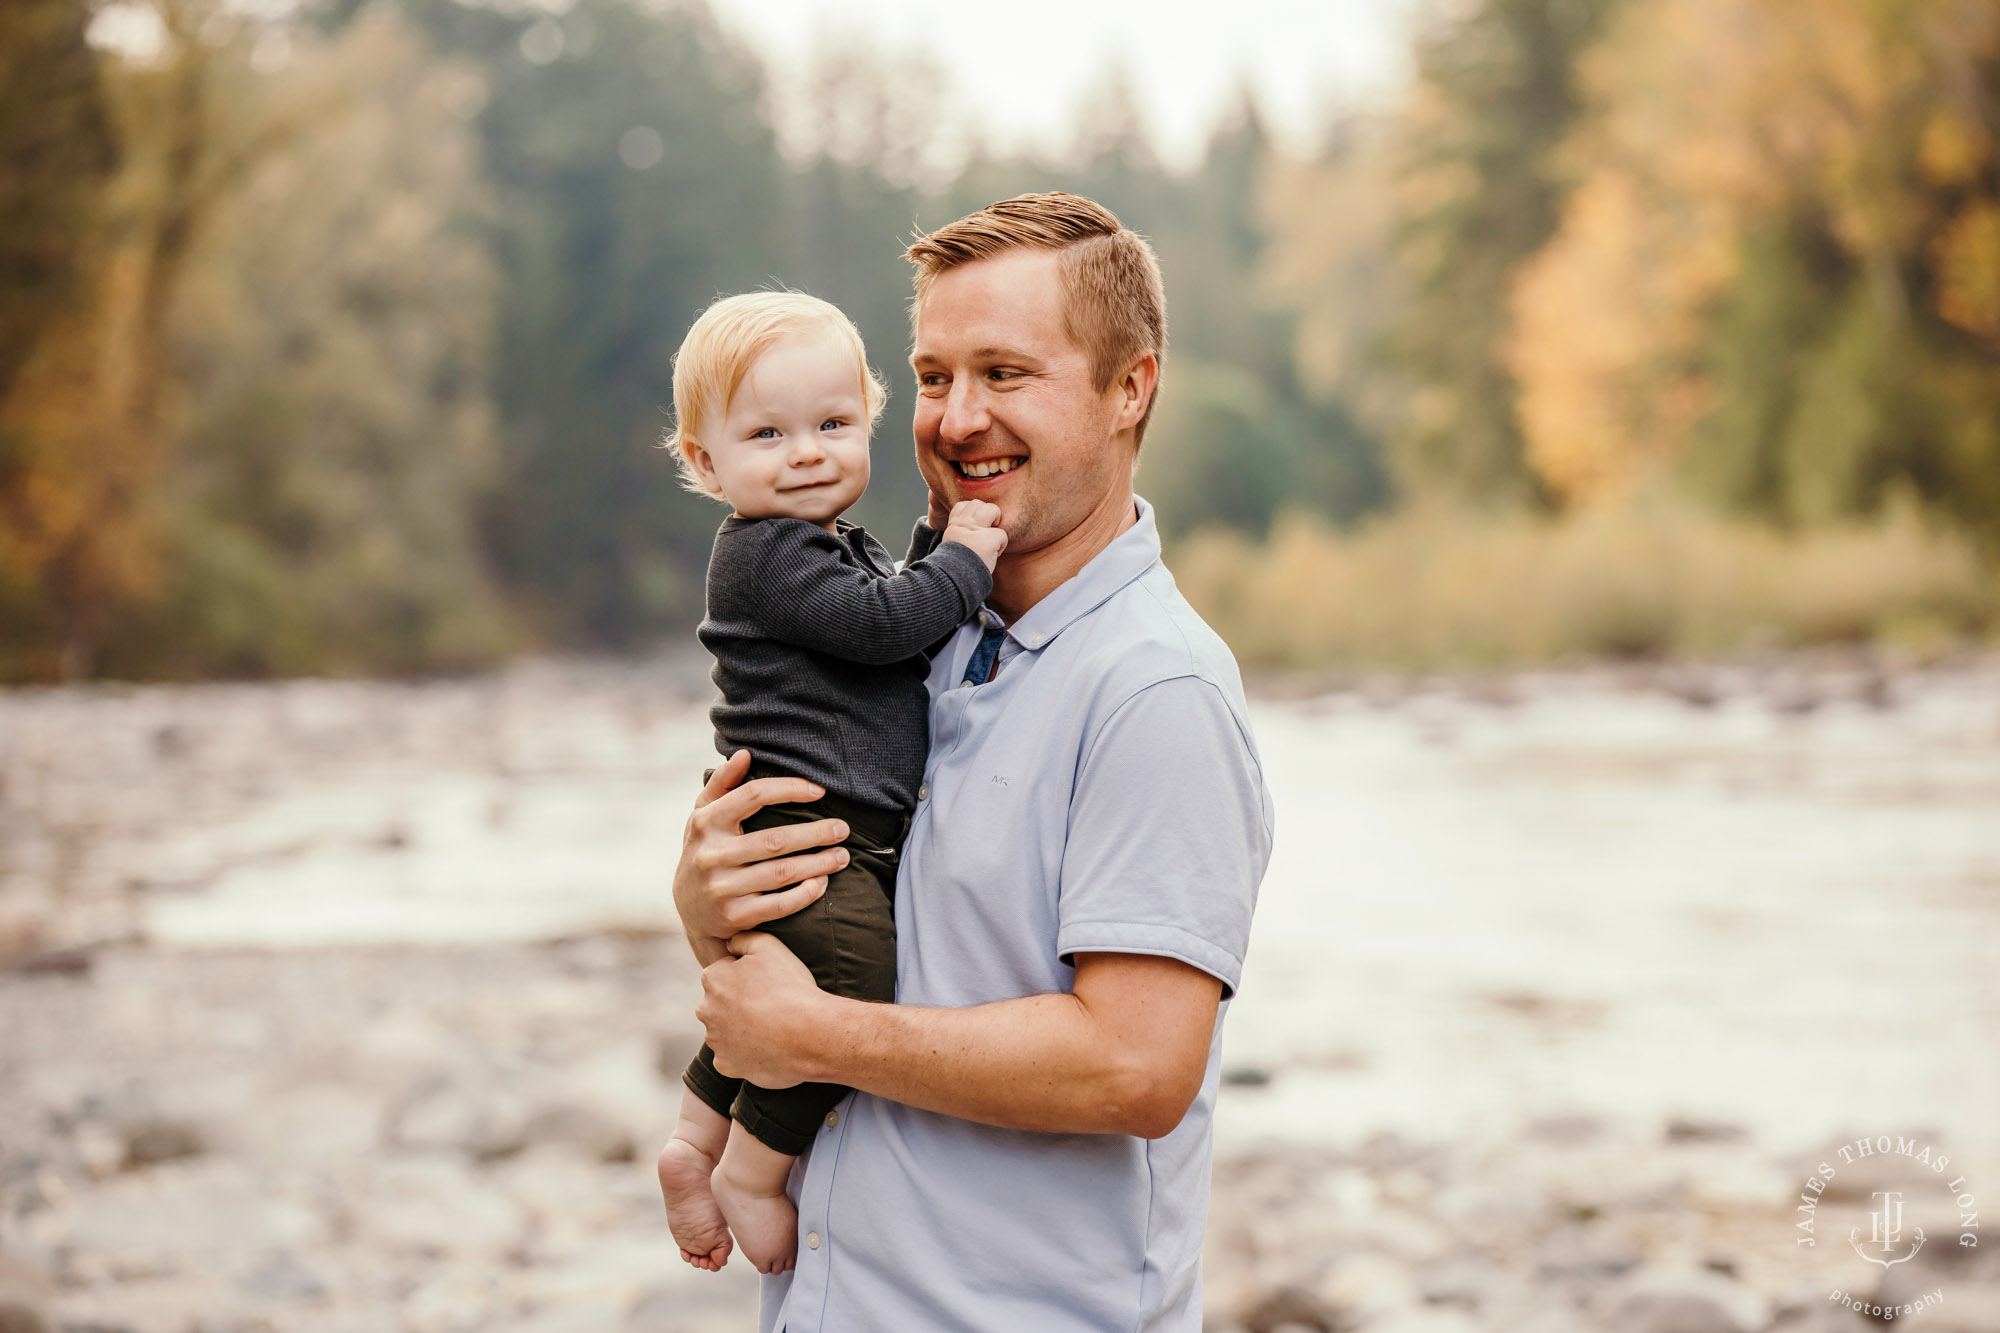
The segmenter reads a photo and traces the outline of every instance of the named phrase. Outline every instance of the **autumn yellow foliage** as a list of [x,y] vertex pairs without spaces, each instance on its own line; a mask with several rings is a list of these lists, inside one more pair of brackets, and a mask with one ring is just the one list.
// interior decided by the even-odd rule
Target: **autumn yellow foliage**
[[1985,339],[2000,339],[2000,207],[1993,195],[1993,137],[1981,118],[1980,71],[2000,56],[2000,8],[1951,0],[1635,0],[1585,64],[1591,110],[1567,152],[1576,181],[1556,237],[1517,276],[1506,359],[1516,376],[1528,459],[1555,495],[1575,504],[1615,493],[1681,453],[1714,398],[1701,353],[1707,319],[1717,298],[1739,279],[1745,236],[1791,217],[1822,219],[1844,262],[1860,272],[1886,321],[1935,318]]
[[1503,666],[1623,657],[1710,657],[1836,642],[1874,642],[1928,649],[1990,634],[2000,615],[2000,597],[1966,540],[1923,521],[1911,505],[1876,520],[1787,537],[1763,525],[1731,520],[1649,489],[1556,518],[1420,504],[1344,533],[1307,514],[1291,513],[1261,545],[1223,529],[1210,529],[1170,550],[1168,561],[1184,593],[1248,666],[1259,668],[1431,669]]

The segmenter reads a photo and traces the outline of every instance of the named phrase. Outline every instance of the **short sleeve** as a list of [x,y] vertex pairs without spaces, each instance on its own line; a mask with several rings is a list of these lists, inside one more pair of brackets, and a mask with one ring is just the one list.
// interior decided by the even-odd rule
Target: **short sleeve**
[[1257,892],[1271,854],[1271,805],[1251,741],[1217,686],[1191,675],[1152,684],[1121,705],[1090,740],[1075,785],[1061,874],[1057,951],[1066,964],[1078,953],[1115,952],[1174,957],[1218,978],[1230,999],[1239,981]]

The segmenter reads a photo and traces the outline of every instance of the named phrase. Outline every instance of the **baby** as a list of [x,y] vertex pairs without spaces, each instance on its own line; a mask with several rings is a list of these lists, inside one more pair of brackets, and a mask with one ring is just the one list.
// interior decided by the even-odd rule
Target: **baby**
[[[707,615],[697,634],[716,659],[714,678],[723,698],[711,711],[719,753],[752,752],[751,777],[797,775],[825,789],[819,802],[766,807],[744,823],[745,830],[829,818],[846,821],[848,862],[807,908],[758,928],[780,937],[829,993],[889,1003],[895,995],[894,872],[925,768],[928,746],[928,654],[983,605],[1006,540],[996,505],[970,500],[954,507],[942,537],[920,522],[907,565],[898,573],[882,545],[840,515],[861,497],[869,479],[869,436],[886,399],[852,323],[832,304],[795,292],[758,292],[718,300],[695,321],[675,360],[673,445],[689,486],[731,506],[714,542],[707,580]],[[687,1263],[709,1270],[721,1268],[735,1242],[761,1273],[785,1271],[795,1264],[796,1214],[784,1190],[793,1162],[847,1088],[825,1083],[769,1091],[719,1075],[706,1045],[687,1069],[679,1121],[658,1163],[670,1228]]]

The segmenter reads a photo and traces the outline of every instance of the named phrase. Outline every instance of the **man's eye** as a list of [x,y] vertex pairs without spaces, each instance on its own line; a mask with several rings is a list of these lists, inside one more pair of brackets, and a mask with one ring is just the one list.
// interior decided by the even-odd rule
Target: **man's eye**
[[994,368],[988,372],[989,379],[998,380],[1012,379],[1018,376],[1018,372],[1004,368]]
[[931,373],[918,376],[920,387],[927,388],[938,388],[944,386],[946,379],[943,375]]

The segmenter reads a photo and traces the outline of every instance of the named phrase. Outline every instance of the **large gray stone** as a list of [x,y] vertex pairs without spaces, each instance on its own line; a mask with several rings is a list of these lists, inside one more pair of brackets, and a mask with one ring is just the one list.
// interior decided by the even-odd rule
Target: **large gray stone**
[[1620,1333],[1753,1333],[1769,1323],[1774,1303],[1727,1276],[1705,1269],[1646,1268],[1626,1277],[1602,1293],[1594,1303],[1605,1326]]
[[519,1132],[524,1144],[555,1143],[568,1145],[601,1162],[609,1163],[630,1162],[636,1159],[636,1141],[630,1130],[610,1117],[587,1106],[573,1103],[559,1103],[542,1107],[527,1117]]
[[358,1175],[354,1216],[370,1242],[390,1249],[434,1256],[467,1254],[490,1255],[497,1259],[524,1243],[526,1219],[520,1206],[457,1160],[442,1157],[409,1159],[378,1164]]

